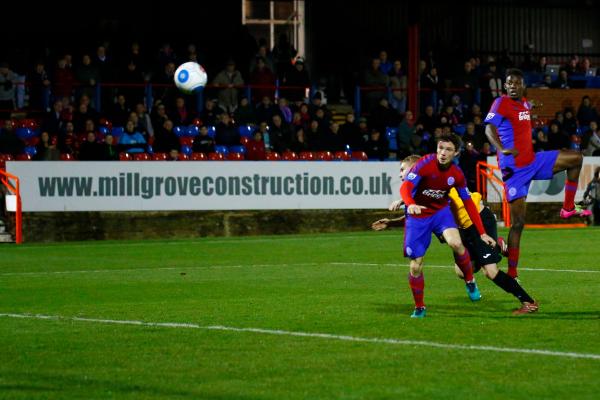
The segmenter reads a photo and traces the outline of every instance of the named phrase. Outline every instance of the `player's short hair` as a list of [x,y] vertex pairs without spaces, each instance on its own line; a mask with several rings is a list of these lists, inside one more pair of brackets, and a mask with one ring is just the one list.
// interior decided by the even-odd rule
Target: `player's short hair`
[[402,163],[415,164],[421,157],[422,156],[413,154],[406,157],[401,161]]
[[524,79],[524,74],[520,69],[516,68],[511,68],[507,70],[506,73],[505,77],[507,78],[510,76],[514,76]]
[[455,151],[459,151],[462,145],[462,141],[459,136],[453,133],[448,133],[450,134],[443,134],[438,138],[437,142],[443,142],[441,141],[447,142],[451,142],[453,143],[455,147]]

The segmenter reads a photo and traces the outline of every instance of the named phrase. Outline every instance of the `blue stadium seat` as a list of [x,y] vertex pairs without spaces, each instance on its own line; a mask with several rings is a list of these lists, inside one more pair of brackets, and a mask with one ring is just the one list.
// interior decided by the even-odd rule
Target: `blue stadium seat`
[[21,139],[27,139],[31,138],[35,136],[35,133],[32,129],[24,127],[20,127],[15,130],[16,136]]
[[186,131],[186,135],[190,137],[198,136],[199,134],[199,129],[197,126],[193,125],[189,126],[188,126]]
[[462,136],[465,134],[466,130],[466,125],[464,124],[455,124],[453,128],[454,132],[459,135]]
[[111,132],[113,136],[118,137],[122,136],[124,132],[124,127],[118,126],[117,127],[113,127]]
[[216,130],[215,126],[208,126],[208,136],[212,138],[214,138],[216,134]]
[[253,126],[247,125],[243,125],[238,128],[240,136],[243,137],[247,137],[249,138],[253,136],[255,129]]
[[180,137],[185,135],[186,133],[186,129],[188,129],[184,126],[176,126],[173,128],[173,132],[174,132],[176,136]]
[[397,151],[398,150],[397,139],[398,128],[386,127],[386,137],[388,141],[389,146],[389,150],[393,151]]
[[586,88],[600,88],[600,76],[595,76],[597,77],[587,77],[586,80],[587,80],[586,84]]
[[106,135],[110,133],[110,129],[106,126],[100,126],[98,130],[99,133],[103,135]]
[[37,153],[37,147],[35,146],[26,146],[24,149],[24,153],[29,155],[31,156],[35,156]]
[[246,154],[246,147],[242,145],[237,145],[235,146],[230,146],[229,148],[229,152]]
[[215,148],[215,152],[218,153],[222,154],[226,156],[229,152],[229,150],[227,146],[221,145],[216,145]]
[[590,130],[589,126],[581,126],[577,128],[576,133],[576,134],[580,136],[584,134],[588,131]]
[[181,153],[182,153],[189,156],[193,153],[193,150],[191,146],[187,145],[182,145],[180,151],[181,149]]

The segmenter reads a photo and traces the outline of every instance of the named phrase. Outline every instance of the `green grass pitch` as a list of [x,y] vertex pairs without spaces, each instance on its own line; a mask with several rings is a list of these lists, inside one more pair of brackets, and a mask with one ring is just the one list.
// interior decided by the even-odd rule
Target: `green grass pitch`
[[[413,303],[407,281],[407,262],[402,256],[402,231],[163,241],[4,245],[0,250],[0,399],[499,399],[597,399],[600,392],[600,229],[525,230],[520,275],[524,288],[541,303],[539,314],[516,317],[510,313],[519,303],[480,274],[476,275],[484,298],[478,304],[469,302],[463,283],[454,276],[450,249],[434,240],[425,261],[427,317],[422,321],[409,318]],[[35,315],[58,317],[45,319]]]

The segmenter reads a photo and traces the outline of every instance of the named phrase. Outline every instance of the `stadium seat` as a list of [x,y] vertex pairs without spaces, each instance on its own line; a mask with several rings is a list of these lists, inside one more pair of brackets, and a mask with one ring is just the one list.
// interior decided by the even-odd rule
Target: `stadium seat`
[[300,158],[298,156],[295,152],[289,151],[287,151],[282,154],[282,159],[285,161],[296,161]]
[[193,145],[194,137],[184,136],[183,137],[179,137],[179,141],[180,145],[184,145],[191,146]]
[[17,137],[23,140],[25,140],[35,136],[35,134],[33,130],[25,127],[20,127],[15,130],[15,132]]
[[333,154],[331,152],[327,151],[320,151],[315,153],[315,159],[321,161],[332,161],[334,158]]
[[196,161],[206,161],[208,158],[206,154],[204,153],[196,152],[198,153],[192,153],[191,158],[191,160]]
[[168,154],[160,152],[162,153],[154,153],[152,156],[152,160],[155,161],[163,161],[167,159],[167,155]]
[[191,146],[187,145],[183,144],[185,145],[181,145],[180,152],[180,153],[188,155],[191,155],[193,151]]
[[215,147],[215,151],[216,153],[220,153],[224,155],[225,157],[229,152],[229,150],[227,146],[221,145],[216,145]]
[[266,153],[265,158],[268,161],[278,161],[282,159],[282,157],[279,153],[275,152],[268,152],[270,153]]
[[198,127],[198,128],[202,126],[203,125],[203,121],[199,118],[195,118],[192,123],[194,125]]
[[123,135],[124,131],[124,127],[118,126],[112,128],[111,133],[114,137],[119,137]]
[[240,136],[243,137],[249,138],[253,136],[255,129],[253,126],[247,125],[243,125],[238,128]]
[[173,132],[176,136],[181,137],[185,135],[186,133],[186,129],[188,129],[184,126],[176,126],[173,128]]
[[367,161],[368,159],[368,157],[366,153],[362,151],[353,151],[352,154],[352,160],[359,161]]
[[299,159],[303,161],[310,161],[315,160],[315,154],[312,152],[306,151],[304,151],[299,154]]
[[456,124],[455,126],[454,124],[453,130],[455,133],[461,136],[462,136],[465,134],[466,130],[466,125],[462,124]]
[[75,157],[72,154],[68,153],[61,153],[60,156],[60,160],[63,161],[75,161]]
[[590,130],[589,126],[579,126],[576,131],[577,135],[581,135],[580,136],[584,134],[588,131]]
[[149,154],[145,153],[135,153],[133,156],[133,160],[136,161],[148,161],[152,160],[152,158]]
[[35,156],[37,153],[37,147],[35,146],[26,146],[24,149],[24,153],[28,154],[32,156]]
[[39,142],[41,137],[35,136],[33,137],[32,137],[24,139],[26,146],[36,146]]
[[27,118],[19,121],[18,122],[17,126],[24,128],[27,128],[33,130],[37,130],[38,128],[38,124],[36,120],[35,119]]
[[189,161],[190,159],[189,155],[188,154],[180,153],[179,152],[178,159],[178,160],[183,161]]
[[119,160],[122,161],[131,161],[132,159],[132,155],[128,153],[124,152],[120,152],[122,153],[119,153]]
[[352,158],[351,153],[350,153],[346,151],[337,151],[334,156],[335,160],[342,161],[350,161]]
[[214,138],[216,134],[216,130],[215,126],[208,126],[208,136],[212,138]]
[[247,137],[242,136],[240,139],[240,143],[243,145],[245,145],[249,143],[250,141],[251,140]]
[[106,135],[110,133],[110,129],[106,126],[101,126],[98,128],[98,132],[101,134]]
[[199,135],[199,130],[198,126],[192,125],[190,126],[188,126],[186,130],[186,135],[189,137],[194,137]]
[[17,161],[28,161],[32,160],[32,156],[31,155],[26,153],[23,153],[16,156],[16,158]]
[[225,156],[221,153],[211,152],[210,154],[209,152],[208,159],[211,161],[220,161],[225,160]]
[[229,146],[228,150],[230,151],[228,152],[235,152],[245,154],[246,152],[246,147],[242,145],[237,145],[239,146]]
[[227,156],[227,160],[232,161],[241,161],[245,159],[244,154],[239,152],[229,152]]
[[389,150],[392,151],[398,151],[397,140],[398,129],[396,128],[390,127],[386,127],[386,137],[388,141]]

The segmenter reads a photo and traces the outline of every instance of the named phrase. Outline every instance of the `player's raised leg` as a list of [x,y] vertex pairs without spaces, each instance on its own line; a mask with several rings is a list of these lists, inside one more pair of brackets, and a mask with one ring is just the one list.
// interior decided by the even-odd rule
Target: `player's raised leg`
[[582,217],[586,217],[590,215],[591,211],[581,208],[580,206],[576,206],[574,201],[578,185],[579,177],[583,161],[583,155],[579,152],[567,150],[561,150],[559,153],[553,168],[553,174],[565,170],[567,173],[567,178],[565,184],[565,196],[563,206],[560,212],[560,218],[570,218],[575,216]]
[[472,301],[477,301],[481,299],[481,295],[478,288],[473,275],[473,270],[471,260],[469,253],[461,241],[459,230],[455,228],[447,228],[443,233],[444,238],[453,251],[455,261],[457,265],[462,272],[466,285],[467,292],[469,297]]

